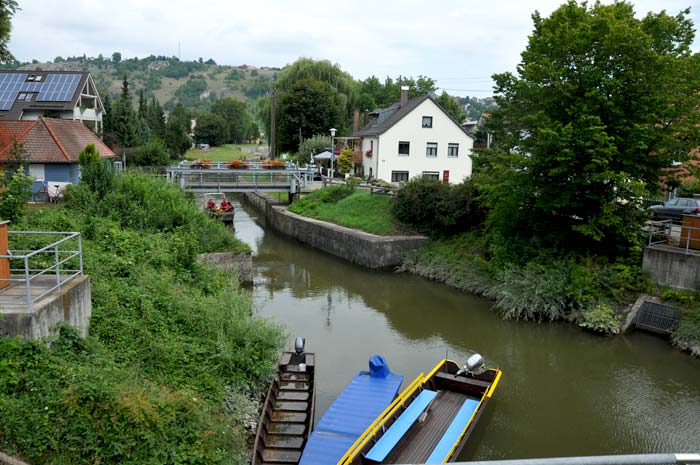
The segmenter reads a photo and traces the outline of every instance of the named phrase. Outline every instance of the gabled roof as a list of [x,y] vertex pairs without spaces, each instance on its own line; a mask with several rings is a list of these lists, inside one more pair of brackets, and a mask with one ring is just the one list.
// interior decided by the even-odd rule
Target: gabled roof
[[[88,81],[92,79],[89,72],[81,71],[49,71],[37,70],[33,71],[17,69],[19,70],[0,70],[0,81],[2,81],[3,91],[0,95],[0,119],[20,119],[24,111],[59,111],[72,110],[77,104],[82,91]],[[30,100],[18,100],[18,95],[23,92],[28,92],[38,94]]]
[[461,125],[444,110],[431,94],[411,99],[401,108],[400,102],[396,102],[389,107],[375,110],[370,113],[378,116],[378,120],[376,125],[367,125],[358,131],[353,133],[352,136],[357,137],[381,135],[397,123],[404,117],[410,113],[424,102],[429,99],[451,120],[454,122],[457,127],[469,137],[472,138]]
[[0,120],[0,163],[7,161],[9,152],[12,147],[14,139],[23,144],[25,151],[25,155],[29,163],[77,163],[79,153],[89,144],[94,144],[101,157],[116,157],[115,153],[104,144],[89,128],[79,121],[48,118],[40,118],[33,121],[26,120],[14,121]]

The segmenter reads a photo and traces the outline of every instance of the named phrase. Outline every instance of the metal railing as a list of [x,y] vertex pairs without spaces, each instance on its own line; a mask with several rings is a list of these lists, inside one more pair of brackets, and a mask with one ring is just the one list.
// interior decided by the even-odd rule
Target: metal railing
[[677,248],[684,251],[685,254],[696,253],[700,253],[700,228],[674,224],[671,219],[661,221],[648,221],[643,230],[648,234],[648,247],[656,247],[660,246]]
[[670,453],[666,454],[644,454],[622,455],[568,457],[510,460],[457,462],[453,465],[676,465],[674,464],[682,465],[700,464],[700,454],[696,453]]
[[[0,305],[26,305],[31,312],[33,304],[52,292],[59,289],[74,278],[83,274],[83,261],[81,236],[79,232],[8,231],[11,246],[13,236],[19,236],[22,240],[41,239],[47,236],[52,238],[59,237],[61,238],[34,250],[10,249],[7,254],[0,254],[0,259],[8,259],[10,263],[10,278],[0,278],[0,285],[4,285],[0,292]],[[24,287],[23,295],[13,300],[7,291],[19,287]]]
[[252,164],[246,169],[229,169],[223,162],[204,169],[192,168],[186,165],[167,168],[167,177],[169,181],[176,183],[185,190],[199,192],[209,192],[213,191],[222,192],[280,191],[296,193],[312,179],[314,173],[312,169],[289,167],[285,169],[274,169],[262,168],[263,165]]

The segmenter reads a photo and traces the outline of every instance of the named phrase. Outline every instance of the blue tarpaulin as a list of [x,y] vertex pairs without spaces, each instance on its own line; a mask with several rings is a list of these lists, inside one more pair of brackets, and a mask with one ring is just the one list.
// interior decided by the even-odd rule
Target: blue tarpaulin
[[383,357],[374,355],[369,361],[370,371],[361,371],[355,376],[334,401],[317,424],[304,449],[299,465],[336,465],[338,461],[355,441],[369,426],[391,403],[396,398],[404,376],[391,373],[387,364]]

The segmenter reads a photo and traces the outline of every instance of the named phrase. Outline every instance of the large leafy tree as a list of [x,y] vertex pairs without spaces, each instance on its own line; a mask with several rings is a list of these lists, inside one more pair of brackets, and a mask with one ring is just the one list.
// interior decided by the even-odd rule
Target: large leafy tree
[[279,104],[280,110],[278,137],[279,149],[296,152],[302,140],[317,134],[324,134],[332,127],[342,127],[344,120],[344,102],[338,93],[326,82],[315,80],[302,80],[296,82],[283,94]]
[[488,124],[496,145],[481,156],[479,178],[484,200],[491,207],[490,222],[511,244],[536,241],[540,245],[568,250],[577,249],[612,255],[629,252],[644,217],[638,208],[638,198],[657,187],[660,170],[698,146],[699,78],[698,56],[690,53],[693,31],[688,9],[672,17],[665,13],[650,13],[638,20],[630,3],[618,2],[610,5],[579,3],[570,0],[546,18],[533,14],[534,28],[516,74],[506,73],[494,75],[500,110],[494,112]]
[[466,118],[467,114],[462,108],[460,104],[455,97],[451,96],[445,92],[441,92],[443,93],[436,99],[438,104],[460,125]]
[[8,43],[10,39],[10,34],[12,29],[11,20],[18,8],[18,3],[14,0],[0,0],[0,62],[4,63],[13,62],[14,57],[8,48]]
[[208,112],[202,112],[197,118],[197,123],[195,127],[195,139],[197,143],[204,143],[216,146],[223,144],[228,140],[227,126],[226,121],[221,115]]
[[182,155],[191,147],[191,141],[189,136],[191,124],[191,116],[189,111],[181,104],[178,102],[168,116],[165,131],[165,142],[171,154],[175,157]]
[[244,103],[231,97],[226,97],[216,101],[212,107],[212,113],[219,115],[225,120],[228,135],[227,142],[232,143],[242,143],[246,141],[251,130],[252,120],[250,115]]

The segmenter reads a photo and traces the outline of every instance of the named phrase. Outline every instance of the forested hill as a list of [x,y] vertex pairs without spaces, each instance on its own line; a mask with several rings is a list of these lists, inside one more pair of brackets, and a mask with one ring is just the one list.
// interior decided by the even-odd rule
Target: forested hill
[[281,69],[265,67],[217,65],[213,60],[181,61],[174,57],[154,56],[143,58],[122,59],[116,52],[111,58],[97,57],[58,57],[52,62],[15,63],[8,67],[32,70],[39,68],[46,70],[87,70],[93,75],[101,95],[119,96],[123,78],[126,72],[134,99],[138,96],[139,90],[143,89],[147,95],[153,95],[159,100],[166,110],[170,110],[179,101],[187,108],[207,108],[218,98],[230,96],[245,102],[251,101],[267,93],[276,74]]

